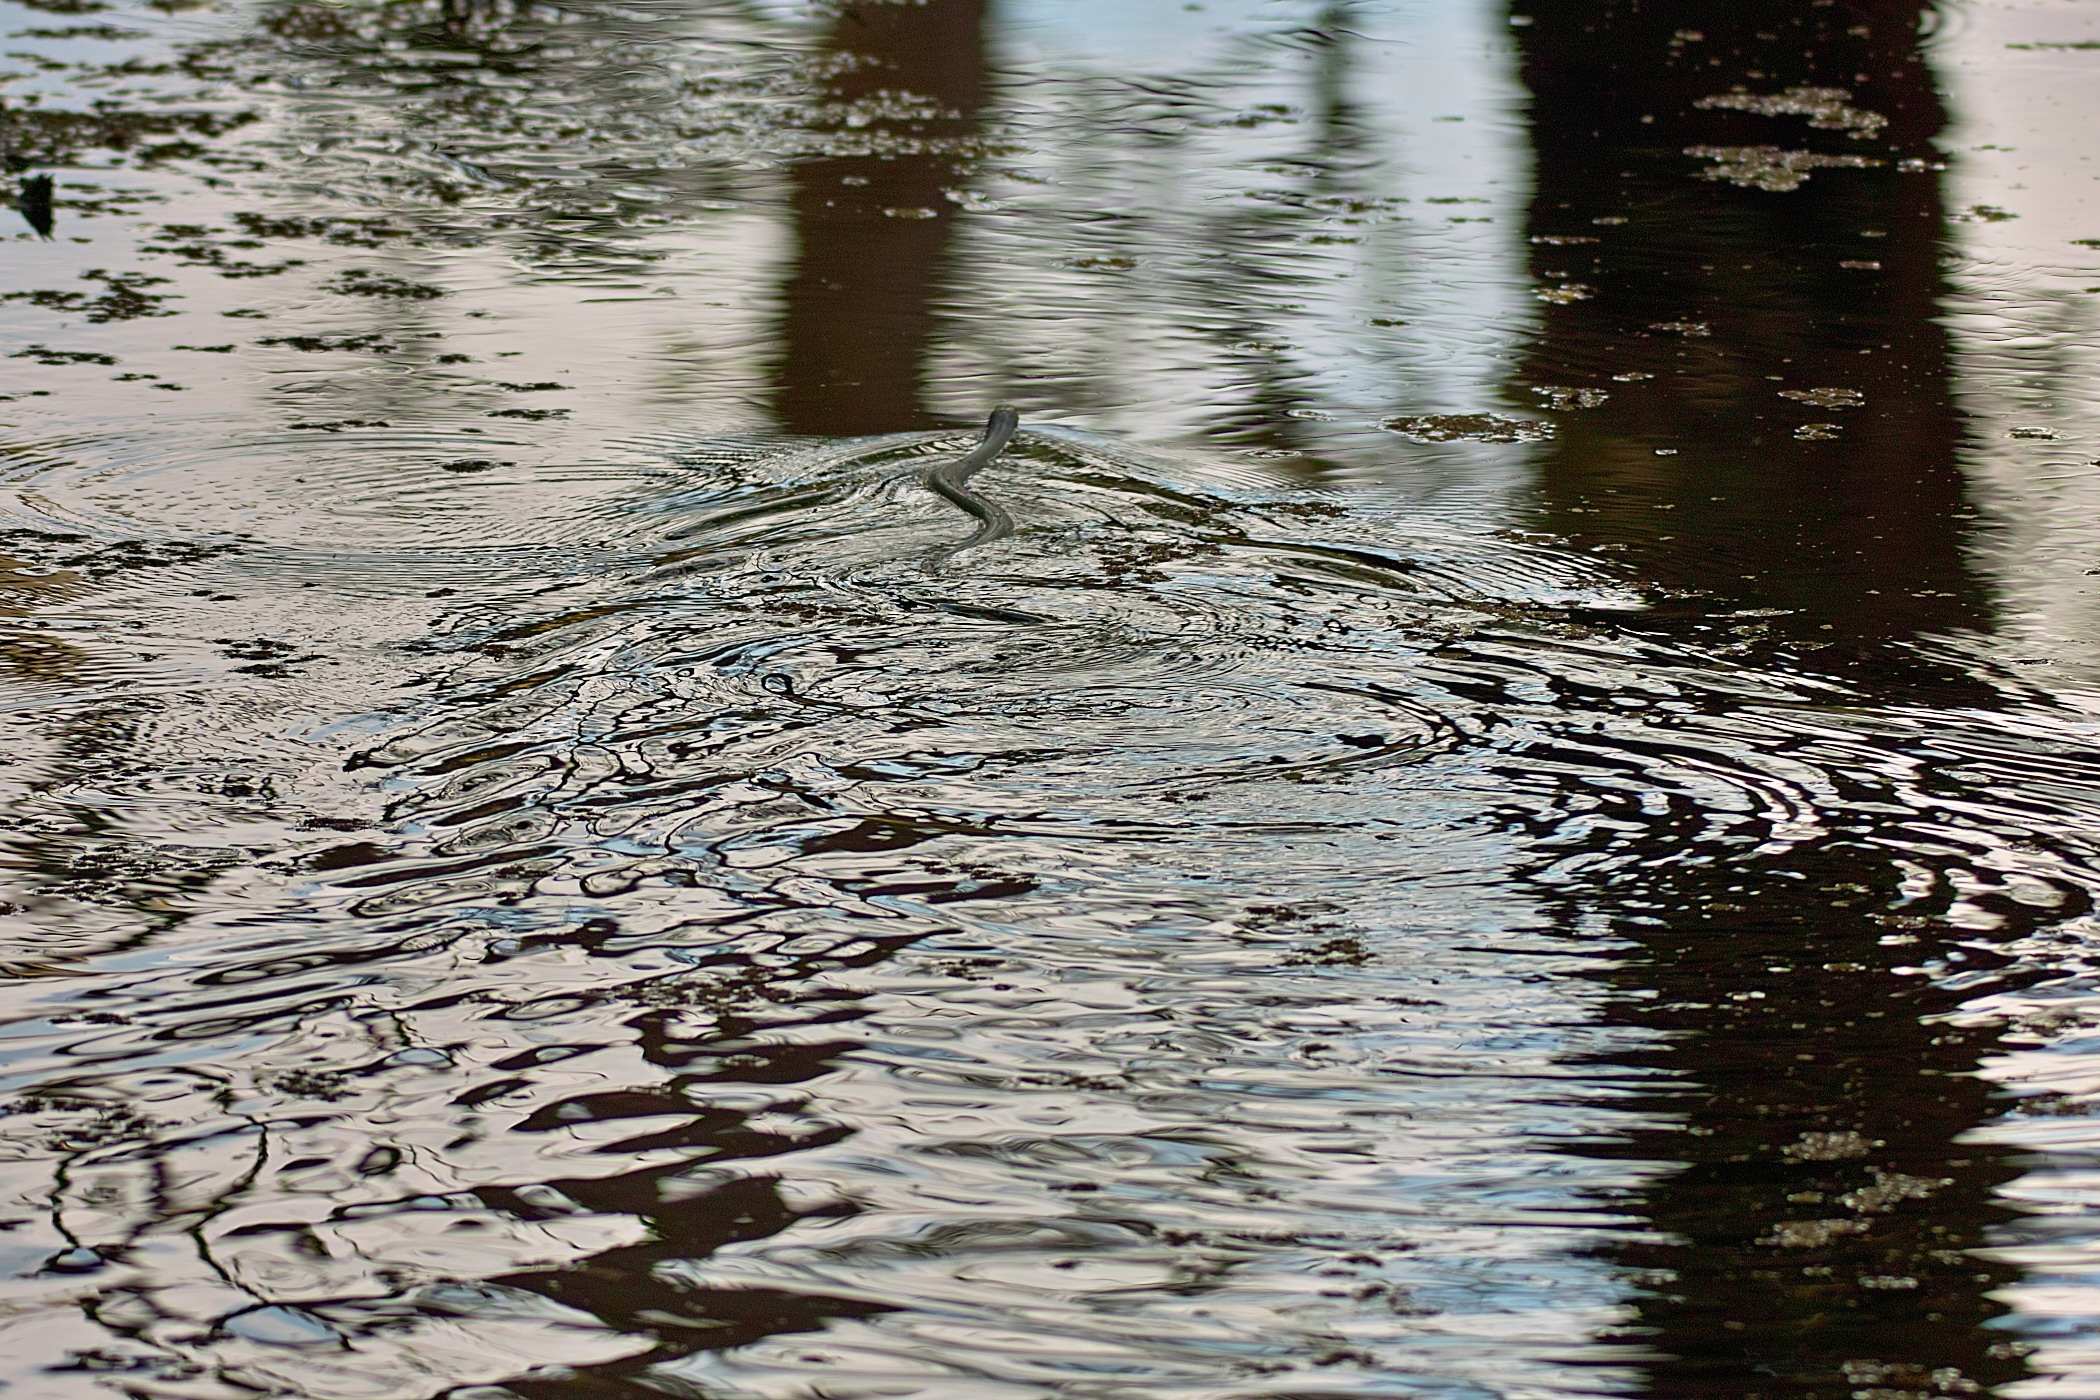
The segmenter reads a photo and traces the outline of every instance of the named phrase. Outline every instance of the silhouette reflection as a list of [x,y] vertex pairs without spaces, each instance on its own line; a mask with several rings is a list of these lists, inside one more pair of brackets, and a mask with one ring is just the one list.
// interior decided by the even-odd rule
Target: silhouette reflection
[[968,144],[979,132],[986,85],[985,0],[931,0],[929,4],[851,6],[839,11],[825,47],[836,75],[827,88],[840,122],[863,138],[860,152],[811,158],[795,165],[790,206],[800,246],[784,288],[776,408],[783,429],[808,434],[870,434],[924,426],[927,359],[939,324],[957,211],[949,193],[959,187],[973,161]]
[[1568,537],[1623,548],[1653,580],[1787,612],[1775,625],[1798,643],[1843,650],[1983,624],[1988,609],[1962,547],[1972,515],[1956,460],[1962,429],[1951,399],[1947,337],[1938,322],[1943,214],[1934,139],[1946,120],[1916,33],[1928,6],[1888,4],[1743,10],[1710,4],[1537,6],[1518,29],[1523,78],[1532,93],[1536,183],[1529,225],[1534,277],[1554,305],[1521,370],[1525,407],[1555,402],[1555,389],[1610,396],[1600,407],[1564,412],[1542,475],[1545,520]]
[[[983,2],[842,9],[826,45],[835,79],[829,93],[841,113],[890,113],[862,127],[867,152],[808,159],[794,169],[792,207],[801,246],[785,289],[777,409],[785,430],[813,434],[878,434],[924,423],[926,363],[938,322],[953,226],[947,193],[966,175],[969,157],[957,148],[976,132],[984,87]],[[587,1314],[609,1330],[652,1343],[634,1355],[540,1381],[514,1378],[505,1389],[521,1397],[629,1394],[662,1378],[680,1359],[886,1312],[883,1304],[798,1290],[699,1286],[678,1275],[730,1246],[775,1235],[814,1215],[847,1210],[796,1210],[782,1199],[776,1180],[760,1175],[696,1191],[686,1163],[562,1185],[589,1208],[648,1221],[651,1240],[601,1252],[580,1264],[513,1274],[497,1281]],[[787,1145],[747,1126],[747,1114],[730,1112],[699,1121],[675,1143],[638,1139],[626,1148],[677,1146],[706,1152],[710,1162],[784,1151]],[[766,1085],[820,1078],[851,1042],[817,1047],[777,1047],[756,1068],[719,1076],[733,1082]],[[643,1028],[642,1043],[650,1062],[676,1070],[697,1053],[667,1031],[674,1017]],[[508,1191],[483,1191],[489,1207],[530,1219],[531,1207]],[[682,1092],[705,1077],[681,1075],[666,1084],[661,1104],[683,1110]],[[798,1150],[849,1135],[841,1127],[792,1143]],[[777,1026],[719,1027],[719,1035],[761,1034]],[[865,961],[881,961],[892,950],[886,942]]]
[[[1945,225],[1934,141],[1946,119],[1918,34],[1932,7],[1913,3],[1760,6],[1525,4],[1513,11],[1536,157],[1530,265],[1549,309],[1513,390],[1527,409],[1556,408],[1557,437],[1540,459],[1538,518],[1547,529],[1630,561],[1635,576],[1698,601],[1664,609],[1663,625],[1777,669],[1840,680],[1864,702],[1987,701],[1983,686],[1918,652],[1917,642],[1989,624],[1990,603],[1968,560],[1972,512],[1964,491],[1939,269]],[[2004,1214],[1992,1194],[2013,1168],[1963,1138],[1995,1115],[1974,1069],[1993,1035],[1946,1019],[1998,966],[1989,953],[1967,946],[1958,991],[1915,973],[1947,952],[1948,889],[1907,901],[1902,860],[1929,817],[1879,801],[1870,768],[1842,798],[1853,816],[1803,837],[1769,804],[1719,842],[1696,804],[1606,802],[1624,823],[1541,875],[1569,924],[1603,918],[1634,950],[1609,978],[1626,1022],[1659,1033],[1662,1047],[1641,1064],[1676,1080],[1643,1104],[1673,1124],[1602,1151],[1677,1164],[1637,1206],[1647,1229],[1617,1254],[1644,1285],[1633,1329],[1653,1350],[1648,1386],[1654,1395],[1955,1394],[2016,1380],[2022,1364],[1989,1327],[2009,1271],[1973,1254]],[[1959,775],[1927,774],[1925,787],[1954,801]]]

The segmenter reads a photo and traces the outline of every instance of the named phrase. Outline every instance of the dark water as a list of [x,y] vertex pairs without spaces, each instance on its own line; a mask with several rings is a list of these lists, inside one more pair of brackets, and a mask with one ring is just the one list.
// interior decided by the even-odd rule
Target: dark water
[[[2100,10],[2062,0],[1813,3],[944,0],[899,4],[6,0],[0,6],[0,473],[0,1261],[0,1390],[26,1397],[1810,1397],[2100,1397],[2100,316]],[[1020,531],[942,562],[971,523],[917,480],[1007,399],[1028,431],[979,482]]]

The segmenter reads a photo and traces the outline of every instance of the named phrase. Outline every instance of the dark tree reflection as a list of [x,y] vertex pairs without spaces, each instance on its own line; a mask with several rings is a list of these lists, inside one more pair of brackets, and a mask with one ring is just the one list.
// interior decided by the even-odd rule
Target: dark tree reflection
[[776,405],[782,427],[815,435],[876,433],[924,426],[927,360],[939,322],[957,211],[948,196],[968,175],[986,89],[986,0],[931,0],[924,4],[860,4],[841,9],[826,43],[837,69],[828,94],[838,108],[842,146],[850,139],[858,151],[804,160],[793,172],[792,211],[800,248],[785,286]]
[[[1987,624],[1991,607],[1967,558],[1972,519],[1961,474],[1939,265],[1946,222],[1934,143],[1945,115],[1917,35],[1930,9],[1913,3],[1739,4],[1520,4],[1513,18],[1532,109],[1537,184],[1529,222],[1532,271],[1550,306],[1514,390],[1528,408],[1557,407],[1558,436],[1541,461],[1539,512],[1545,528],[1629,560],[1637,578],[1696,597],[1669,626],[1755,652],[1766,665],[1836,678],[1870,701],[1984,699],[1983,687],[1920,656],[1917,641]],[[1654,1395],[1944,1395],[2014,1380],[2021,1364],[1988,1327],[2009,1270],[1977,1259],[2011,1166],[1963,1140],[1993,1112],[1974,1069],[1989,1034],[1940,1020],[1994,971],[1990,953],[1966,951],[1967,991],[1901,971],[1946,953],[1946,891],[1903,905],[1898,859],[1930,824],[1928,813],[1892,810],[1865,769],[1842,802],[1856,817],[1782,839],[1769,804],[1721,847],[1697,804],[1624,802],[1620,831],[1596,836],[1586,874],[1545,877],[1568,920],[1604,918],[1634,946],[1616,981],[1629,1022],[1663,1034],[1651,1063],[1676,1085],[1648,1105],[1677,1124],[1614,1149],[1673,1166],[1637,1207],[1648,1234],[1620,1255],[1645,1283],[1635,1330],[1652,1345]],[[1923,788],[1952,796],[1959,775],[1926,774]],[[1752,629],[1720,621],[1739,608],[1767,614]]]
[[1945,116],[1917,38],[1920,4],[1734,6],[1678,4],[1539,5],[1519,29],[1523,78],[1533,95],[1536,190],[1530,220],[1533,274],[1554,305],[1522,372],[1528,403],[1555,386],[1610,394],[1603,407],[1565,413],[1543,476],[1546,519],[1567,535],[1626,546],[1649,577],[1789,611],[1798,638],[1846,648],[1980,624],[1987,609],[1962,548],[1971,517],[1956,459],[1962,429],[1950,397],[1948,340],[1938,321],[1944,215],[1934,142]]

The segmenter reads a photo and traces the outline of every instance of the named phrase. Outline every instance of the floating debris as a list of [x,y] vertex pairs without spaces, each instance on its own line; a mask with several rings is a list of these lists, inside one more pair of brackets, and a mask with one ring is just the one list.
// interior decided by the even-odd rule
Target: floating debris
[[1820,1248],[1843,1236],[1861,1233],[1868,1228],[1865,1222],[1855,1219],[1839,1218],[1819,1220],[1784,1222],[1777,1224],[1760,1242],[1770,1246],[1788,1249],[1807,1249]]
[[1581,388],[1557,385],[1532,386],[1531,392],[1544,400],[1544,406],[1555,411],[1597,408],[1609,401],[1609,391],[1597,388]]
[[1769,146],[1701,146],[1687,147],[1684,154],[1713,162],[1713,167],[1702,173],[1702,178],[1781,193],[1797,189],[1810,178],[1814,171],[1828,169],[1861,169],[1881,166],[1885,162],[1865,156],[1834,155]]
[[1875,1184],[1846,1193],[1839,1199],[1841,1203],[1863,1214],[1883,1213],[1906,1201],[1926,1198],[1942,1187],[1952,1184],[1952,1178],[1926,1178],[1900,1173],[1874,1170]]
[[1848,409],[1862,406],[1865,402],[1864,394],[1855,389],[1843,387],[1820,387],[1808,389],[1779,390],[1779,397],[1828,409]]
[[328,290],[342,294],[410,300],[430,300],[440,298],[447,293],[441,288],[365,269],[352,269],[344,272],[326,284]]
[[1767,116],[1798,116],[1807,118],[1810,126],[1820,129],[1843,131],[1856,140],[1870,138],[1888,125],[1888,117],[1850,105],[1852,93],[1844,88],[1796,86],[1775,94],[1755,94],[1740,90],[1699,100],[1693,105],[1700,110],[1731,110]]
[[1803,1133],[1796,1142],[1783,1149],[1783,1156],[1796,1161],[1824,1162],[1864,1158],[1878,1144],[1870,1141],[1857,1131],[1811,1131]]
[[1419,442],[1436,443],[1463,441],[1495,443],[1526,443],[1546,441],[1553,436],[1553,426],[1547,422],[1511,418],[1495,414],[1457,414],[1453,415],[1428,415],[1388,420],[1381,427]]

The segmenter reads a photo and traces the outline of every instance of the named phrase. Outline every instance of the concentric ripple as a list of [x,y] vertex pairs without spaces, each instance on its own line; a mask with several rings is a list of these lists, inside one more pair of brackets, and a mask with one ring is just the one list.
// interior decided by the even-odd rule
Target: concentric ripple
[[[0,0],[0,1275],[0,1389],[44,1400],[638,1400],[643,1397],[1205,1400],[2043,1396],[2100,1393],[2093,1200],[2100,977],[2093,242],[2080,176],[2092,38],[2069,7],[1434,4],[662,3],[657,0]],[[1023,435],[973,481],[1019,528],[961,553],[974,522],[923,483],[1001,401],[1021,405]]]
[[[393,555],[424,586],[370,597],[360,584],[386,540],[339,552],[256,534],[185,576],[271,626],[274,646],[204,643],[197,623],[118,584],[81,622],[131,601],[138,645],[191,655],[195,676],[124,719],[56,697],[13,882],[45,935],[9,949],[19,1007],[6,1072],[19,1099],[17,1187],[56,1172],[52,1210],[14,1243],[40,1272],[19,1317],[76,1318],[68,1345],[134,1374],[335,1397],[416,1390],[435,1375],[522,1395],[581,1376],[791,1396],[808,1382],[960,1394],[1200,1394],[1315,1369],[1326,1392],[1568,1393],[1557,1357],[1626,1317],[1625,1287],[1599,1260],[1653,1167],[1578,1150],[1639,1120],[1641,1044],[1588,966],[1630,934],[1572,942],[1553,910],[1562,889],[1659,879],[1653,842],[1668,831],[1682,861],[1793,866],[1835,840],[1890,841],[1922,901],[2092,903],[2095,864],[1996,799],[2022,762],[1993,716],[1967,726],[1862,705],[1830,681],[1751,671],[1725,656],[1742,618],[1702,646],[1580,560],[1436,515],[1373,514],[1071,433],[1029,434],[982,481],[1022,522],[1016,536],[941,566],[957,514],[917,485],[918,464],[958,439],[924,433],[846,441],[747,438],[615,448],[602,464],[517,468],[522,493],[596,483],[572,513],[522,522],[542,537]],[[307,685],[321,666],[365,676],[363,713]],[[158,957],[135,964],[119,909],[152,908]],[[323,492],[312,509],[352,534],[368,504]],[[2058,754],[2055,722],[2034,711],[2029,741]],[[82,626],[83,666],[121,634]]]

